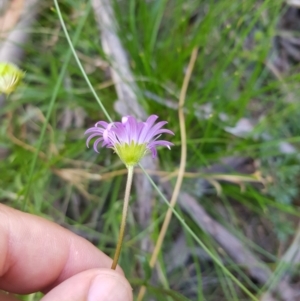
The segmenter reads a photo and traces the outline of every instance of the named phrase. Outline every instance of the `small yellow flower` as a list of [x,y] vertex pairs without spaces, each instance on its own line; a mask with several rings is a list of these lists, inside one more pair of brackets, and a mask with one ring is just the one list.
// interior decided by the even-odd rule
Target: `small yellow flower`
[[4,93],[4,94],[8,95],[14,91],[20,83],[24,76],[24,72],[19,69],[18,67],[11,63],[4,62],[0,62],[0,93]]

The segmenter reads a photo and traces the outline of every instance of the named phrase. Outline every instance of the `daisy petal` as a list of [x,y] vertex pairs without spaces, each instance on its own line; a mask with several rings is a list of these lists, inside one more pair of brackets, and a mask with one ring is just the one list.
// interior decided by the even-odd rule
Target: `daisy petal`
[[162,134],[167,134],[174,135],[174,133],[170,130],[163,128],[167,123],[166,121],[162,121],[155,123],[159,116],[153,115],[149,116],[145,122],[139,122],[134,117],[129,115],[122,118],[121,122],[108,123],[104,121],[98,121],[94,127],[88,129],[85,133],[88,137],[86,142],[87,148],[92,138],[98,137],[93,144],[94,151],[98,152],[98,144],[102,141],[102,147],[111,148],[116,152],[124,163],[128,166],[137,164],[140,160],[147,152],[151,152],[153,158],[157,157],[157,146],[163,146],[169,148],[173,145],[171,142],[163,140],[158,140]]

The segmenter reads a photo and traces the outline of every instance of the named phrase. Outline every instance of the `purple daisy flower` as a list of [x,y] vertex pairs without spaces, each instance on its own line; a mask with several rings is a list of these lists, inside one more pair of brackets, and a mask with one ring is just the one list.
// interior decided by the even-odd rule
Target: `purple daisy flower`
[[96,152],[98,152],[98,144],[102,141],[102,147],[112,148],[119,156],[126,166],[134,166],[144,157],[146,153],[151,152],[154,159],[157,155],[156,146],[164,146],[168,148],[173,145],[171,142],[163,140],[158,140],[162,133],[167,133],[173,135],[175,134],[171,131],[162,127],[168,122],[162,121],[155,124],[158,116],[154,115],[151,115],[146,122],[139,122],[132,116],[127,116],[123,117],[121,122],[108,123],[104,121],[100,121],[95,124],[95,126],[87,130],[84,134],[89,134],[87,141],[87,148],[91,139],[95,137],[100,137],[95,140],[93,147]]

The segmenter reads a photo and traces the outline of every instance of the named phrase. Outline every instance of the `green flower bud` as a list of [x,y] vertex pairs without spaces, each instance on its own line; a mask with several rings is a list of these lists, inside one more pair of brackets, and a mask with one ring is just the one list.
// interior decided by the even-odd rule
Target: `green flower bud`
[[126,166],[133,166],[139,163],[140,160],[144,157],[147,152],[147,145],[146,143],[140,144],[138,144],[133,141],[132,140],[130,144],[125,143],[121,144],[116,144],[114,148],[114,149],[119,156],[120,158]]

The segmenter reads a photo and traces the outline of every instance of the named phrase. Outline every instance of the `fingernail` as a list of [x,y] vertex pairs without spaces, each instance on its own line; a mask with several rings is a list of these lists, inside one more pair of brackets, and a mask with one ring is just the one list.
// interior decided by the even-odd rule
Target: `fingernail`
[[108,271],[108,272],[96,276],[91,284],[88,294],[88,301],[132,301],[132,290],[130,286],[122,276],[117,274],[113,271],[112,273]]

